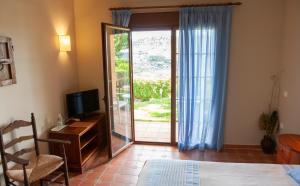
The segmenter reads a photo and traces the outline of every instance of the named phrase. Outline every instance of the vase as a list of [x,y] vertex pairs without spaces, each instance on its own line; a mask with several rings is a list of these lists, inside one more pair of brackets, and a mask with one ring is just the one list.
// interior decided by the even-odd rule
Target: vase
[[276,152],[276,143],[275,139],[271,136],[265,135],[263,139],[261,141],[261,145],[262,149],[265,154],[272,154]]

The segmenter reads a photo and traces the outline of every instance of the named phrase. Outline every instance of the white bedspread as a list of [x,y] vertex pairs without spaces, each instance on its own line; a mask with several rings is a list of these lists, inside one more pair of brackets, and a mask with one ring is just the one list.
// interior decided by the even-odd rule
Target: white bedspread
[[287,170],[292,167],[297,167],[295,166],[291,166],[271,164],[230,163],[210,162],[192,161],[172,160],[148,160],[139,175],[138,186],[211,186],[297,186],[296,182],[287,175]]

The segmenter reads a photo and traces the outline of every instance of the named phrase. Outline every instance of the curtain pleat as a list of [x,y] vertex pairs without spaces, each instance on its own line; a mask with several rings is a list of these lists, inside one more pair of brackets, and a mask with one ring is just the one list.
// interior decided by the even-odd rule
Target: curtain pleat
[[227,72],[229,57],[229,45],[231,25],[232,7],[226,6],[224,7],[209,7],[187,8],[181,8],[180,13],[179,46],[179,109],[178,113],[179,125],[179,134],[178,145],[180,150],[203,149],[207,148],[220,150],[223,145],[224,115],[225,111],[226,97]]
[[116,10],[112,11],[113,24],[116,25],[126,27],[128,27],[132,13],[130,10]]

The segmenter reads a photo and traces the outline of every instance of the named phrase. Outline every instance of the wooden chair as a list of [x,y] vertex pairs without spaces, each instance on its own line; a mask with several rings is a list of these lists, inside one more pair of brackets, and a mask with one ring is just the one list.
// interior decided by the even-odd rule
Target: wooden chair
[[[40,184],[43,185],[44,181],[53,182],[62,184],[69,185],[68,173],[67,162],[64,144],[70,144],[70,141],[65,141],[53,139],[41,139],[37,138],[36,124],[34,115],[32,112],[31,117],[31,122],[28,122],[19,120],[12,123],[5,127],[0,129],[0,147],[2,163],[3,171],[5,182],[7,186],[12,185],[16,185],[15,182],[19,182],[27,186],[35,182],[40,181]],[[54,155],[40,154],[38,142],[56,143],[62,145],[62,157],[56,156]],[[4,135],[18,128],[28,127],[26,126],[32,126],[33,135],[16,138],[9,142],[4,145],[3,136]],[[8,149],[23,141],[31,140],[32,138],[34,142],[34,148],[26,148],[16,152],[12,154],[5,151]],[[18,157],[31,152],[35,152],[35,156],[29,160]],[[8,168],[8,162],[12,162],[16,164],[12,168]],[[64,182],[59,182],[57,179],[64,175]],[[58,171],[62,166],[63,172]]]

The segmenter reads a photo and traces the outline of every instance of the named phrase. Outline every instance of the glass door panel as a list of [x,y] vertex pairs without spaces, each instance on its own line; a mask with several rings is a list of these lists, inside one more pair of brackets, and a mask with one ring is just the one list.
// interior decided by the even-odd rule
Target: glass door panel
[[106,104],[106,110],[108,114],[110,150],[110,156],[113,157],[129,146],[134,140],[133,130],[132,95],[131,50],[131,40],[130,29],[122,28],[112,25],[104,24],[102,26],[104,47],[103,51],[104,59],[104,64],[105,84],[106,94],[105,98]]

